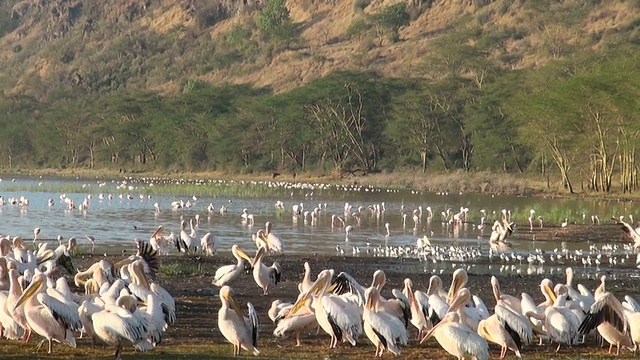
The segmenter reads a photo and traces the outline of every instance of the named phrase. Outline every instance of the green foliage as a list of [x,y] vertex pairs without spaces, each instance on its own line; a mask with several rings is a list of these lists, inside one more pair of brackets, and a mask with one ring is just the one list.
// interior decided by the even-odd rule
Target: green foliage
[[373,21],[391,34],[397,35],[398,30],[402,27],[407,26],[411,21],[410,15],[407,11],[406,4],[405,2],[399,2],[394,4],[386,6],[378,13],[372,16]]
[[372,28],[373,24],[364,17],[359,17],[354,19],[347,29],[346,31],[347,35],[351,38],[360,37],[366,32]]
[[257,25],[259,30],[264,34],[273,39],[284,41],[289,40],[296,36],[296,29],[291,20],[289,11],[286,7],[286,0],[270,0],[258,16]]

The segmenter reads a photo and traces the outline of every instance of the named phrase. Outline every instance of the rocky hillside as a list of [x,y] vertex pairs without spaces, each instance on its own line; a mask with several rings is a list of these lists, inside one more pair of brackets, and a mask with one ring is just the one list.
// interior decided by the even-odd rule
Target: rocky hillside
[[[284,40],[266,36],[259,26],[260,17],[270,0],[4,0],[0,5],[0,88],[6,95],[31,95],[38,99],[50,99],[62,89],[76,89],[101,94],[124,90],[150,89],[165,94],[179,93],[187,81],[197,79],[213,83],[246,83],[273,88],[277,92],[285,91],[338,70],[373,70],[388,77],[420,77],[433,76],[438,63],[450,64],[466,59],[465,49],[471,45],[482,57],[506,69],[533,68],[557,59],[614,46],[640,43],[640,0],[287,0],[286,4],[295,32]],[[402,2],[408,18],[396,31],[381,20],[395,4]]]

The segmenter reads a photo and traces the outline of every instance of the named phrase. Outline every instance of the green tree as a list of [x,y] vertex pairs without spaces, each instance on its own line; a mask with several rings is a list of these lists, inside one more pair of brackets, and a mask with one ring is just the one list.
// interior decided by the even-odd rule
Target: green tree
[[258,16],[257,23],[258,29],[264,34],[274,39],[284,41],[290,40],[296,35],[295,27],[291,20],[289,11],[286,6],[286,0],[270,0]]
[[392,42],[396,42],[399,38],[398,32],[400,28],[408,25],[411,19],[410,15],[407,11],[405,2],[398,2],[398,3],[386,6],[379,13],[375,14],[372,18],[377,27],[379,36],[382,37],[383,34],[387,34]]

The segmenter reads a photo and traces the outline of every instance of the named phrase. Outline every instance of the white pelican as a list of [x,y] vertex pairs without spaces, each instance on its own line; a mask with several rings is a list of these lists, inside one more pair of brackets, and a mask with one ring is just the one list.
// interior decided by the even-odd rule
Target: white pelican
[[15,307],[18,301],[22,295],[23,291],[19,279],[19,274],[15,268],[9,269],[10,288],[7,297],[7,304],[6,302],[7,310],[20,327],[24,329],[24,335],[22,339],[26,343],[29,339],[32,331],[26,318],[24,307]]
[[149,294],[157,295],[161,303],[161,307],[165,316],[165,321],[171,326],[175,320],[175,301],[171,295],[161,286],[155,282],[149,282],[143,270],[145,263],[141,260],[137,260],[128,265],[132,283],[129,286],[129,291],[137,297],[141,299],[146,299]]
[[[422,339],[423,334],[432,328],[432,324],[428,316],[428,298],[426,298],[426,294],[422,294],[418,291],[412,291],[413,283],[408,277],[404,281],[404,287],[403,292],[407,297],[410,309],[410,315],[411,313],[410,321],[418,330],[418,340]],[[425,304],[421,303],[418,297],[424,296]]]
[[496,314],[494,314],[488,318],[480,321],[478,325],[478,334],[487,340],[501,346],[501,351],[499,359],[504,359],[507,349],[514,351],[517,357],[521,358],[520,348],[519,344],[500,320]]
[[496,220],[492,228],[492,232],[490,236],[490,242],[504,242],[507,237],[512,234],[513,230],[513,223],[508,222],[508,220],[504,219],[501,221]]
[[453,300],[457,295],[459,290],[467,284],[468,280],[468,275],[465,269],[461,268],[457,268],[452,275],[452,280],[451,285],[447,294],[447,303],[451,304]]
[[201,240],[201,249],[204,254],[208,256],[210,256],[214,254],[216,250],[215,249],[215,239],[212,233],[208,232],[202,236],[200,240]]
[[279,283],[281,275],[281,271],[279,263],[275,261],[273,263],[270,267],[264,265],[262,261],[267,252],[266,247],[260,247],[252,262],[253,270],[253,276],[256,283],[259,287],[263,289],[263,294],[268,296],[269,289]]
[[376,351],[375,356],[382,356],[385,349],[396,355],[400,354],[399,344],[406,345],[408,340],[408,336],[404,324],[395,316],[384,311],[379,311],[377,302],[380,300],[380,294],[378,289],[374,287],[370,287],[365,292],[365,304],[363,316],[364,324],[363,328],[365,333],[369,339],[376,347]]
[[315,315],[319,325],[325,332],[331,336],[330,348],[336,347],[339,339],[349,342],[352,346],[356,345],[357,338],[362,334],[362,321],[359,308],[355,305],[339,297],[326,292],[330,284],[334,271],[331,269],[321,271],[318,275],[317,279],[307,292],[301,294],[287,316],[290,317],[297,313],[309,300],[313,299],[312,307],[315,311]]
[[612,217],[612,221],[616,221],[617,224],[622,225],[622,228],[629,237],[633,240],[634,244],[634,248],[640,248],[640,228],[635,228],[630,224],[627,223],[622,220],[622,217],[618,218]]
[[265,231],[263,232],[258,231],[258,233],[262,235],[263,240],[266,242],[269,252],[282,253],[283,249],[283,242],[281,238],[272,232],[272,228],[273,226],[271,222],[266,222],[265,227]]
[[250,258],[242,248],[235,243],[232,247],[231,251],[233,255],[237,260],[237,264],[234,264],[222,266],[216,270],[212,284],[221,287],[225,285],[230,283],[239,277],[242,273],[244,269],[244,260],[251,262]]
[[106,304],[104,310],[93,313],[90,317],[95,335],[108,345],[116,347],[115,358],[121,360],[121,353],[123,345],[135,345],[145,340],[147,333],[147,322],[142,318],[134,314],[136,310],[136,305],[134,301],[129,301],[123,302],[120,297],[118,302],[124,304],[112,305]]
[[[77,310],[72,312],[71,308],[58,300],[48,295],[44,291],[46,286],[47,278],[43,273],[34,275],[31,283],[21,296],[14,308],[16,308],[24,304],[25,315],[28,323],[32,330],[38,334],[46,338],[48,342],[48,353],[52,353],[54,340],[75,347],[76,343],[73,332],[81,329],[82,325]],[[43,341],[39,346],[45,342]]]
[[153,249],[157,251],[161,255],[168,255],[169,251],[170,245],[177,244],[177,239],[174,233],[172,232],[167,236],[163,236],[164,227],[161,224],[157,229],[151,236],[149,242]]
[[544,321],[545,329],[548,336],[551,342],[556,342],[558,345],[555,352],[559,351],[562,344],[573,345],[577,343],[579,333],[578,330],[580,323],[577,317],[569,308],[565,307],[567,291],[565,285],[560,284],[559,288],[559,293],[557,297],[550,287],[551,282],[545,278],[541,284],[542,291],[553,301],[553,306],[547,306],[542,315],[530,311],[525,314],[525,316],[539,319]]
[[284,303],[280,300],[274,300],[269,311],[269,316],[276,327],[272,334],[277,337],[285,336],[288,333],[292,332],[295,334],[296,342],[296,346],[301,346],[301,342],[300,337],[302,332],[306,332],[311,330],[317,328],[318,324],[313,310],[306,305],[302,307],[294,314],[288,317],[289,311],[293,308],[293,304],[288,303]]
[[187,253],[192,252],[197,245],[199,241],[196,231],[193,225],[193,219],[191,219],[189,223],[191,227],[191,232],[187,234],[186,228],[187,222],[183,220],[181,223],[181,229],[179,234],[179,238],[177,239],[176,244],[177,249],[181,252]]
[[569,295],[571,299],[579,304],[584,312],[588,312],[590,307],[595,301],[593,294],[582,284],[577,284],[578,291],[575,290],[572,285],[573,282],[574,272],[572,267],[568,267],[565,269],[566,279],[566,285]]
[[313,281],[311,281],[311,270],[309,262],[304,262],[304,267],[305,271],[303,279],[298,285],[298,289],[300,293],[306,292],[311,286],[313,283]]
[[[584,335],[595,328],[603,339],[609,343],[609,353],[610,355],[614,344],[617,348],[616,355],[619,355],[620,347],[625,347],[635,351],[634,342],[629,335],[630,331],[633,327],[640,327],[639,319],[633,317],[629,318],[630,312],[624,308],[619,300],[612,294],[605,290],[605,281],[606,277],[602,276],[600,285],[596,290],[596,300],[590,308],[578,330]],[[633,319],[633,323],[627,320]]]
[[513,296],[501,293],[500,285],[498,280],[495,276],[491,276],[491,284],[494,297],[497,303],[501,301],[515,311],[522,314],[521,300]]
[[244,317],[238,305],[232,296],[232,289],[228,286],[224,286],[220,289],[219,294],[222,305],[218,313],[218,327],[223,335],[234,347],[234,356],[238,356],[241,348],[242,349],[252,352],[255,356],[259,355],[260,351],[256,348],[259,324],[257,313],[251,303],[247,303],[248,311],[248,318]]
[[444,318],[427,333],[420,342],[421,343],[425,341],[433,335],[440,345],[449,353],[459,359],[464,359],[489,360],[488,344],[486,340],[460,322],[459,314],[452,312],[447,314]]

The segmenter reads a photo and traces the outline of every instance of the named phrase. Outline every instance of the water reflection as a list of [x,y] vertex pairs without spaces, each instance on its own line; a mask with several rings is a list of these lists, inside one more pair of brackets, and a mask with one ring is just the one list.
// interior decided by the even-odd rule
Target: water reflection
[[[236,243],[252,248],[251,236],[268,221],[272,222],[274,231],[285,240],[285,252],[307,254],[333,254],[337,251],[347,255],[365,255],[366,249],[397,248],[416,245],[418,239],[427,238],[432,245],[474,247],[485,257],[492,253],[516,254],[524,259],[539,249],[544,252],[587,250],[590,245],[605,245],[610,238],[597,238],[584,241],[552,241],[536,227],[531,229],[528,220],[534,208],[536,216],[567,218],[571,224],[590,223],[594,214],[606,219],[613,214],[633,215],[629,203],[599,200],[480,195],[476,194],[450,194],[320,185],[262,185],[250,184],[253,195],[241,196],[243,187],[236,182],[233,189],[226,182],[203,183],[201,193],[196,196],[188,193],[180,196],[148,195],[149,184],[102,181],[84,182],[80,180],[54,179],[18,179],[0,182],[0,193],[5,199],[23,196],[29,199],[29,206],[0,205],[1,232],[31,238],[35,227],[42,228],[41,238],[54,239],[59,235],[84,239],[86,235],[95,236],[97,246],[116,248],[137,238],[146,239],[160,225],[178,234],[180,221],[200,216],[199,235],[211,231],[216,237],[217,247],[223,252]],[[490,246],[487,240],[491,230],[489,225],[502,216],[503,209],[507,209],[516,225],[515,233],[520,236]],[[78,205],[90,199],[84,210],[67,208],[60,192],[45,191],[52,188],[73,189],[77,192],[66,192],[65,197]],[[241,221],[242,210],[246,208],[255,221],[254,225]],[[460,226],[451,226],[452,214],[465,216]],[[172,206],[177,202],[184,204],[179,209]],[[382,250],[383,255],[395,250]],[[544,261],[551,261],[548,254]],[[153,206],[157,203],[160,212]]]

